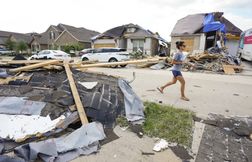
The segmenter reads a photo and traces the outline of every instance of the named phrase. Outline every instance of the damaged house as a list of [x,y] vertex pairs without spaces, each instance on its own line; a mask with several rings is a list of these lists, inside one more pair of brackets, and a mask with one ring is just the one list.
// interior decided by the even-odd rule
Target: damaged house
[[138,25],[132,24],[126,24],[128,25],[124,25],[113,28],[102,33],[92,38],[92,42],[93,48],[113,47],[126,49],[128,52],[132,52],[136,51],[140,49],[144,54],[149,55],[157,55],[161,47],[163,47],[167,48],[167,41],[160,37],[158,33],[154,33],[149,30],[147,30]]
[[82,49],[83,48],[90,48],[91,46],[91,38],[100,33],[98,33],[98,32],[81,27],[74,27],[69,25],[61,24],[56,25],[58,26],[52,25],[44,32],[38,35],[32,40],[31,45],[32,51],[38,51],[46,49],[60,49],[65,46],[68,45],[80,45]]
[[[144,121],[143,104],[138,96],[134,92],[127,81],[121,78],[98,73],[84,72],[73,68],[74,64],[65,63],[63,68],[63,62],[56,60],[42,61],[37,59],[35,64],[23,66],[19,64],[19,68],[15,68],[17,64],[0,64],[0,116],[2,121],[0,124],[0,161],[16,161],[20,162],[29,161],[62,162],[70,161],[82,155],[87,155],[97,152],[102,144],[110,142],[119,138],[113,131],[118,117],[124,116],[133,124],[139,124]],[[40,68],[48,65],[53,66],[58,66],[58,68],[49,70]],[[16,62],[26,62],[26,60],[20,60]]]
[[238,48],[240,35],[242,30],[237,27],[224,17],[223,16],[223,12],[217,12],[213,13],[205,13],[199,14],[189,15],[179,20],[178,21],[172,31],[171,36],[171,54],[176,50],[175,41],[184,41],[186,44],[186,51],[193,54],[197,53],[201,53],[210,48],[216,46],[218,32],[224,33],[224,39],[225,45],[228,49],[229,53],[233,56],[235,56],[237,52]]

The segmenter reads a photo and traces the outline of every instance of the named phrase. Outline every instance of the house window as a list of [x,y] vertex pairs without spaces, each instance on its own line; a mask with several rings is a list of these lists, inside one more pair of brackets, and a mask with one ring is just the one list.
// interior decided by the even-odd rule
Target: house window
[[143,53],[144,49],[144,40],[132,40],[133,46],[133,51],[136,51],[140,49]]
[[129,27],[131,28],[127,28],[127,32],[130,33],[134,33],[136,29],[137,28]]
[[55,39],[55,33],[52,31],[50,31],[50,39]]

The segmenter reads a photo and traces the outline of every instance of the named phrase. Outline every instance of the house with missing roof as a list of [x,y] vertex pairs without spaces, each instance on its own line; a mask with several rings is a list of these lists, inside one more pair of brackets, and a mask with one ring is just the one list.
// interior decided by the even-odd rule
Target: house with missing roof
[[61,24],[56,25],[58,26],[53,25],[49,26],[49,28],[44,32],[40,34],[35,36],[32,41],[31,44],[32,51],[38,51],[46,49],[60,49],[65,46],[68,45],[79,45],[83,48],[90,48],[91,46],[91,38],[99,34],[99,32],[98,32],[81,27],[74,27],[69,25]]
[[113,28],[102,33],[92,38],[92,47],[95,48],[111,47],[122,48],[126,49],[128,52],[132,52],[136,51],[140,49],[144,54],[149,55],[158,55],[159,50],[161,46],[167,48],[167,41],[160,37],[158,33],[154,33],[149,30],[147,30],[138,25],[132,24],[126,24],[128,25],[124,25]]
[[176,47],[175,42],[178,41],[184,41],[186,45],[186,51],[190,53],[201,53],[211,47],[216,47],[217,33],[219,31],[225,34],[225,45],[228,49],[229,53],[232,55],[236,55],[238,48],[240,35],[242,30],[237,27],[223,16],[223,12],[216,12],[214,13],[209,13],[189,15],[177,21],[177,22],[172,31],[171,36],[171,53],[174,53],[176,51]]

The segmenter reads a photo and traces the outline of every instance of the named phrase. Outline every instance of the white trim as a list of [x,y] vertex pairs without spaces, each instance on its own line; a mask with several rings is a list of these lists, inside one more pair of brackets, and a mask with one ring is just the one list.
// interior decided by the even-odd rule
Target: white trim
[[79,40],[71,34],[68,30],[64,30],[55,40],[54,43],[56,43],[61,36],[66,32],[68,32],[70,35],[71,36],[76,40],[79,42],[82,42]]
[[58,32],[60,31],[52,25],[51,26]]
[[54,27],[52,26],[54,25],[50,25],[45,32],[46,34],[51,27],[58,32],[60,32]]

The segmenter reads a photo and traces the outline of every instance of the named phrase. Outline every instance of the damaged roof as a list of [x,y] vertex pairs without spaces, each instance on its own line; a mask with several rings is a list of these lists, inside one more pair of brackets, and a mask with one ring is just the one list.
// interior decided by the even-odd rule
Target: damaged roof
[[[171,33],[171,36],[192,35],[191,34],[203,33],[203,24],[205,16],[210,13],[199,13],[201,14],[197,14],[189,15],[177,21]],[[221,23],[225,24],[227,33],[231,33],[231,34],[239,36],[241,34],[242,30],[240,29],[224,17],[222,16],[223,14],[223,12],[215,12],[217,13],[212,13],[214,14],[214,18],[216,21],[220,21]]]
[[[100,38],[104,37],[117,38],[123,37],[128,38],[144,38],[149,37],[159,39],[160,36],[154,33],[149,30],[147,30],[140,26],[139,25],[130,23],[131,24],[128,24],[116,27],[106,31],[105,32],[98,35],[92,38],[92,40],[100,39]],[[127,28],[135,28],[136,30],[136,31],[131,33],[127,32]]]
[[182,35],[187,35],[194,34],[198,31],[203,27],[203,23],[205,15],[206,14],[197,14],[193,15],[189,15],[177,21],[177,22],[172,31],[171,36]]

